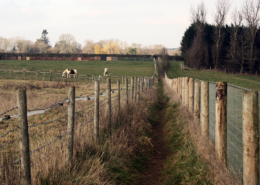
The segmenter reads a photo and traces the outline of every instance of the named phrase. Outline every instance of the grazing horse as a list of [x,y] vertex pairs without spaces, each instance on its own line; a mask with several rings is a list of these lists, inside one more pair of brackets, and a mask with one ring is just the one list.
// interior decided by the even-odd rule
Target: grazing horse
[[104,76],[107,76],[108,74],[108,68],[105,68],[104,71]]
[[74,78],[77,78],[77,70],[75,69],[65,69],[67,70],[63,71],[62,75],[63,79],[65,76],[65,78],[69,78],[69,75],[72,75],[70,74],[74,75]]

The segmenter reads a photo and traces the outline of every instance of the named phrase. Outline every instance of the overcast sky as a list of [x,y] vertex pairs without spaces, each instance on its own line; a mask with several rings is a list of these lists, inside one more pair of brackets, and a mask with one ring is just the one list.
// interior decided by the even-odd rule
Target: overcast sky
[[[43,29],[47,29],[49,38],[53,47],[58,40],[60,34],[67,33],[74,35],[78,43],[83,44],[85,39],[91,39],[96,42],[102,39],[116,38],[125,41],[129,44],[134,43],[139,43],[143,45],[158,44],[162,44],[169,48],[179,47],[182,36],[190,24],[190,6],[199,4],[202,0],[0,0],[0,36],[7,38],[16,36],[20,36],[33,41],[41,37],[41,33]],[[212,13],[215,9],[215,4],[216,0],[208,0],[204,2],[208,10],[207,21],[212,24]],[[244,0],[233,0],[231,10],[235,7],[241,8]]]

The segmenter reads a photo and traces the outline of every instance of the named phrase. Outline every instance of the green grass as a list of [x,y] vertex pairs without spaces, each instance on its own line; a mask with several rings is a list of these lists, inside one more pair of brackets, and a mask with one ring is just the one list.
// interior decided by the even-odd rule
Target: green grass
[[170,150],[170,155],[167,160],[164,166],[163,177],[164,180],[162,184],[166,185],[177,184],[212,184],[212,176],[210,171],[207,165],[204,161],[196,152],[195,147],[191,141],[191,138],[188,132],[184,130],[185,124],[184,113],[181,113],[179,109],[179,104],[175,103],[176,104],[171,104],[166,107],[165,112],[166,112],[165,117],[165,127],[164,125],[165,136],[164,138]]
[[[212,184],[211,179],[211,174],[207,165],[201,158],[197,155],[195,147],[191,141],[190,134],[186,131],[184,131],[185,123],[184,117],[185,113],[180,112],[179,108],[179,104],[169,104],[163,110],[165,115],[164,124],[164,141],[169,149],[169,154],[167,160],[164,164],[164,168],[162,173],[163,185],[182,184]],[[164,86],[161,80],[157,85],[157,98],[167,104],[170,98],[164,94]],[[160,106],[156,104],[155,106]],[[157,109],[160,107],[156,107]]]
[[[231,87],[233,86],[228,86],[227,93],[227,149],[228,147],[227,156],[227,161],[228,165],[233,167],[235,171],[239,174],[239,172],[243,171],[243,156],[242,131],[243,109],[242,103],[243,97],[243,90],[236,88]],[[167,71],[168,78],[185,77],[190,77],[195,78],[201,80],[214,82],[223,81],[246,88],[254,90],[260,91],[260,78],[255,76],[250,76],[229,74],[213,71],[200,71],[187,69],[185,70],[180,70],[180,62],[172,62],[171,69]],[[215,109],[216,87],[216,83],[209,83],[209,135],[213,143],[215,143]]]
[[48,72],[53,69],[56,72],[61,72],[68,68],[77,69],[78,74],[87,75],[95,75],[93,76],[103,75],[104,68],[109,68],[109,74],[115,75],[140,76],[152,76],[154,69],[154,63],[147,61],[69,61],[37,60],[32,60],[28,61],[24,60],[19,61],[17,60],[0,60],[0,69],[6,69],[19,70],[26,69],[29,71],[33,71]]
[[181,62],[178,62],[175,61],[171,62],[171,67],[167,72],[168,77],[170,78],[185,77],[189,77],[198,79],[206,81],[211,81],[215,82],[222,81],[246,88],[258,91],[260,91],[260,77],[255,76],[232,74],[228,74],[214,71],[204,70],[199,71],[197,70],[188,69],[184,70],[180,70],[180,66]]

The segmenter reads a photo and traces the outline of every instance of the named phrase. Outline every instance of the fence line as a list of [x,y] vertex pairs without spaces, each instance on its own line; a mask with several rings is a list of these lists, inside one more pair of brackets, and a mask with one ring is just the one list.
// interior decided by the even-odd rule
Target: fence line
[[[102,83],[106,78],[110,77],[111,78],[120,78],[123,80],[124,78],[124,76],[112,75],[111,74],[107,76],[100,76],[87,75],[79,74],[78,73],[77,78],[63,78],[62,76],[62,72],[51,72],[53,71],[47,72],[32,71],[14,70],[0,70],[0,77],[8,79],[16,79],[18,78],[24,80],[31,80],[33,79],[39,81],[39,79],[42,79],[42,81],[54,81],[52,80],[59,81],[68,82],[72,80],[77,82],[79,80],[86,80],[87,82],[96,80],[100,80]],[[122,81],[122,85],[124,82],[124,81]],[[129,77],[131,76],[126,76]],[[15,74],[16,72],[16,76]]]
[[[19,90],[18,93],[18,97],[20,97],[20,102],[24,102],[22,104],[18,102],[18,110],[19,126],[7,132],[0,137],[3,138],[9,133],[19,130],[19,132],[23,131],[22,137],[20,138],[21,154],[20,158],[16,160],[12,163],[17,164],[21,162],[22,170],[21,169],[22,175],[21,173],[22,184],[31,184],[31,167],[36,164],[31,162],[31,155],[40,150],[48,146],[66,136],[67,136],[66,149],[66,163],[68,164],[72,162],[73,150],[73,141],[75,140],[73,134],[74,130],[83,126],[92,121],[94,121],[94,134],[96,142],[98,142],[99,134],[99,120],[100,102],[108,101],[110,96],[110,103],[112,98],[117,98],[117,103],[112,108],[110,104],[110,108],[110,110],[117,108],[117,117],[121,116],[120,115],[120,102],[124,100],[119,96],[126,95],[126,102],[129,102],[129,98],[128,93],[132,91],[131,97],[136,97],[136,102],[140,101],[140,88],[139,84],[141,83],[140,79],[133,84],[128,90],[127,77],[125,78],[126,84],[125,82],[126,87],[120,88],[120,80],[118,80],[117,87],[116,91],[118,92],[116,96],[111,97],[113,91],[105,89],[101,94],[99,91],[99,85],[100,81],[98,80],[95,81],[95,100],[94,98],[95,105],[92,105],[79,111],[75,112],[75,101],[77,97],[75,97],[75,87],[70,87],[69,92],[69,97],[61,101],[68,101],[68,114],[62,116],[58,118],[51,121],[36,124],[28,126],[27,117],[27,109],[26,90]],[[33,150],[29,152],[29,136],[34,135],[45,130],[49,130],[49,129],[66,122],[65,120],[61,122],[33,133],[29,134],[28,129],[41,125],[45,125],[51,123],[67,117],[68,121],[67,129],[64,133],[54,137],[52,140]],[[77,126],[77,128],[74,127],[75,114],[94,107],[94,110],[89,111],[86,113],[94,112],[94,118],[88,121]],[[154,76],[148,79],[145,84],[148,90],[154,82]],[[104,95],[109,96],[106,98],[99,102],[99,96]],[[111,80],[108,80],[110,87],[111,89]],[[107,95],[102,93],[107,90]],[[133,91],[135,87],[136,91],[134,93]],[[24,96],[19,96],[19,93],[21,94]],[[120,91],[125,89],[127,91]],[[52,106],[59,104],[57,103]],[[132,104],[134,103],[132,100]],[[14,140],[12,143],[16,141]]]
[[[176,79],[169,79],[165,73],[165,79],[166,83],[179,97],[182,103],[194,116],[196,120],[200,121],[202,134],[205,137],[209,137],[215,146],[216,152],[219,160],[234,170],[244,183],[242,184],[259,184],[259,133],[259,110],[260,112],[259,92],[224,82],[207,82],[196,79],[188,86],[186,85],[187,80],[192,81],[192,78],[188,78],[180,77]],[[194,106],[189,107],[189,104],[186,100],[186,92],[192,91],[193,87],[195,89],[193,93],[190,94],[190,102],[194,102]]]

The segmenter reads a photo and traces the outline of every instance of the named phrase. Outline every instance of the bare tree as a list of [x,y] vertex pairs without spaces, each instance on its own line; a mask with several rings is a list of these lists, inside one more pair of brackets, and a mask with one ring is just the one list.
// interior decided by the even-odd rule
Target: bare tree
[[171,65],[169,56],[166,48],[162,48],[161,50],[159,63],[162,76],[163,75],[164,75],[165,72],[169,69]]
[[246,22],[248,27],[247,34],[246,38],[248,39],[249,47],[248,59],[249,65],[249,70],[251,73],[255,65],[255,52],[254,47],[255,39],[257,31],[259,24],[259,20],[260,0],[257,0],[255,4],[254,1],[255,0],[246,0],[243,7],[243,12],[244,18]]
[[195,66],[198,70],[200,68],[203,62],[206,47],[205,46],[205,42],[203,41],[205,22],[206,24],[206,17],[207,13],[205,5],[202,1],[201,4],[198,5],[197,8],[191,7],[191,11],[190,9],[191,15],[191,22],[195,25],[196,33],[193,43],[193,44],[189,50],[189,52],[188,61],[186,61],[190,67],[191,67]]
[[61,36],[60,34],[59,41],[55,44],[56,52],[63,53],[77,53],[77,49],[78,43],[76,41],[74,36],[70,34],[62,34]]
[[87,39],[84,41],[85,44],[83,48],[83,52],[85,53],[94,54],[95,53],[94,46],[95,44],[93,40]]
[[232,25],[231,24],[230,35],[230,46],[228,54],[229,59],[230,58],[229,62],[233,63],[231,64],[235,64],[239,65],[240,69],[240,73],[242,73],[244,69],[245,60],[244,49],[244,36],[242,31],[239,35],[239,27],[240,29],[242,24],[243,18],[243,16],[241,11],[239,11],[235,8],[231,15]]
[[214,60],[215,69],[217,69],[219,66],[219,61],[220,55],[219,57],[221,47],[223,42],[224,33],[222,30],[223,27],[225,23],[227,14],[229,10],[231,5],[229,1],[230,0],[217,0],[216,5],[216,11],[213,15],[213,17],[215,24],[214,42],[215,41],[213,52],[214,50],[214,56],[213,60]]
[[9,39],[5,38],[4,38],[2,42],[2,47],[4,52],[8,52],[9,51],[11,47],[11,43]]
[[0,36],[0,52],[4,52],[3,51],[2,45],[3,41],[4,38]]
[[206,46],[205,42],[201,41],[201,38],[197,35],[195,35],[195,37],[191,46],[188,50],[187,53],[186,60],[190,61],[189,62],[189,67],[194,67],[198,69],[200,69],[202,64],[207,62],[208,61],[208,57],[207,52],[208,54],[207,48],[207,44]]
[[206,22],[206,18],[207,14],[206,8],[204,2],[200,2],[202,3],[198,5],[197,8],[193,7],[191,7],[190,14],[191,12],[191,16],[190,18],[192,23],[195,24],[197,32],[201,35],[202,35],[201,32],[203,32],[203,29]]

